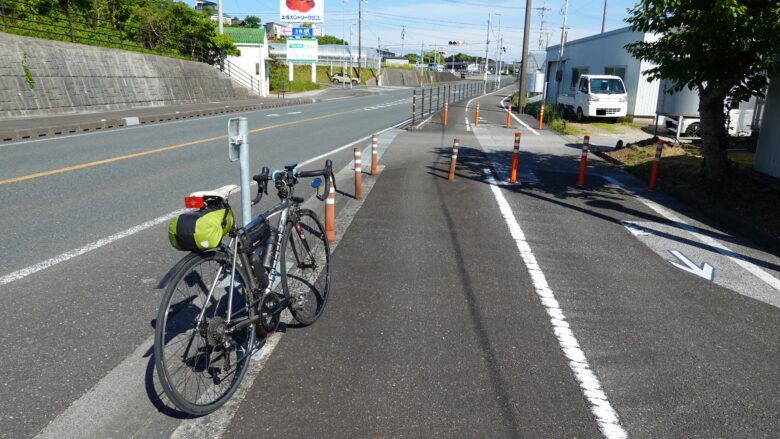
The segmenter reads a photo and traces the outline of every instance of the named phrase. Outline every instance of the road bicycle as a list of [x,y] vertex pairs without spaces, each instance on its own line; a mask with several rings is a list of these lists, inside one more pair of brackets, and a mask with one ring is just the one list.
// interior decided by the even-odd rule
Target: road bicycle
[[[323,180],[316,178],[311,182],[320,200],[325,201],[331,184],[335,184],[331,161],[327,160],[324,169],[313,171],[298,171],[294,162],[272,173],[265,166],[260,174],[253,177],[259,188],[252,205],[257,204],[268,191],[268,182],[273,182],[280,200],[279,204],[256,217],[244,227],[233,226],[216,248],[188,254],[177,265],[162,299],[155,326],[154,350],[156,371],[165,394],[179,409],[191,415],[200,416],[215,411],[234,394],[247,371],[257,336],[264,337],[277,330],[283,310],[288,309],[296,321],[304,326],[314,323],[321,314],[328,300],[331,280],[330,249],[323,224],[313,211],[302,208],[303,198],[293,194],[299,178],[324,177],[325,181],[323,195],[319,191]],[[229,195],[237,186],[227,186],[214,191],[197,193],[195,200],[205,205],[230,209]],[[275,216],[279,217],[276,226],[272,226],[270,220]]]

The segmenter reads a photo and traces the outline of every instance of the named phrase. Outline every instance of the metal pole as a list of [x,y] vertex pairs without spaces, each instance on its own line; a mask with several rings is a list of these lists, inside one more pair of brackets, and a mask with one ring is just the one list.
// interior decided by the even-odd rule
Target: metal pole
[[362,68],[362,58],[361,60],[362,54],[362,0],[358,0],[358,7],[359,5],[358,11],[359,15],[358,16],[358,69],[358,75],[360,76]]
[[219,34],[223,34],[223,15],[222,0],[218,0],[218,30]]
[[528,55],[529,37],[531,14],[531,7],[532,0],[526,0],[526,10],[524,28],[524,33],[522,49],[523,50],[520,76],[519,93],[519,103],[520,113],[523,113],[524,109],[525,103],[523,98],[526,92],[527,71],[528,61],[527,63]]
[[604,0],[604,8],[603,13],[602,24],[601,33],[604,33],[605,31],[605,23],[606,19],[607,9],[608,0]]
[[487,82],[489,62],[488,56],[489,54],[490,34],[491,16],[489,12],[488,19],[487,32],[485,58],[484,86],[485,93],[487,93]]
[[562,55],[563,55],[566,37],[566,33],[568,13],[568,0],[564,0],[564,10],[563,8],[564,17],[561,36],[561,41],[559,51],[558,61],[557,66],[557,70],[561,72],[561,81],[557,81],[556,94],[554,102],[556,102],[557,98],[560,94],[560,90],[562,86],[563,82],[563,78]]

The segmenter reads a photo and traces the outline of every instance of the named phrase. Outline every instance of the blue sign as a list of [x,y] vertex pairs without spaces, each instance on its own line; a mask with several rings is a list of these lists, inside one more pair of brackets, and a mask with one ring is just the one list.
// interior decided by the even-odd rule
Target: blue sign
[[312,28],[293,28],[292,31],[292,35],[298,37],[309,37],[314,36],[314,29]]

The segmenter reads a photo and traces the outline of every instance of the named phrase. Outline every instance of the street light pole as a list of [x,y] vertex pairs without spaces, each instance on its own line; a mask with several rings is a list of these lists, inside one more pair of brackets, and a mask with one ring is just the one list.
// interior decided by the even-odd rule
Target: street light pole
[[223,17],[222,0],[218,0],[218,30],[219,34],[223,34]]

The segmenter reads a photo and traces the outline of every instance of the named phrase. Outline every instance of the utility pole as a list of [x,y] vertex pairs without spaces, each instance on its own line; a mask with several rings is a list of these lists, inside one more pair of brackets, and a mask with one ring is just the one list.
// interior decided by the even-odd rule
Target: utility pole
[[488,16],[487,31],[486,43],[485,60],[484,86],[484,93],[487,93],[487,82],[489,63],[488,59],[489,53],[490,35],[491,17],[490,12]]
[[605,31],[605,25],[607,10],[607,6],[608,0],[604,0],[604,8],[603,13],[602,24],[601,33],[604,33]]
[[545,5],[541,7],[535,9],[539,11],[540,19],[539,37],[538,48],[539,50],[543,50],[546,48],[545,43],[544,23],[544,19],[546,12],[552,10]]
[[522,50],[522,58],[520,75],[519,94],[519,106],[522,113],[525,104],[524,99],[526,87],[528,66],[528,54],[529,38],[531,19],[531,12],[532,0],[526,0],[524,31]]
[[424,41],[422,41],[421,44],[420,61],[420,65],[423,65],[425,60],[424,59]]
[[558,82],[556,89],[556,101],[560,91],[562,84],[563,70],[562,61],[562,57],[566,40],[567,27],[568,9],[568,0],[564,0],[564,4],[563,11],[564,18],[561,35],[561,41],[559,51],[558,61],[557,66],[557,71],[561,71],[561,79],[562,80],[558,81],[556,71],[556,82]]
[[498,13],[497,14],[499,20],[498,31],[498,37],[497,35],[498,42],[496,50],[495,65],[495,70],[494,81],[497,89],[499,84],[500,78],[500,56],[502,47],[501,28],[501,22],[502,14]]
[[362,70],[362,58],[361,60],[362,52],[362,0],[358,0],[358,77],[360,77]]
[[402,25],[401,40],[402,40],[401,49],[401,57],[405,56],[404,55],[404,47],[405,31],[406,25]]

